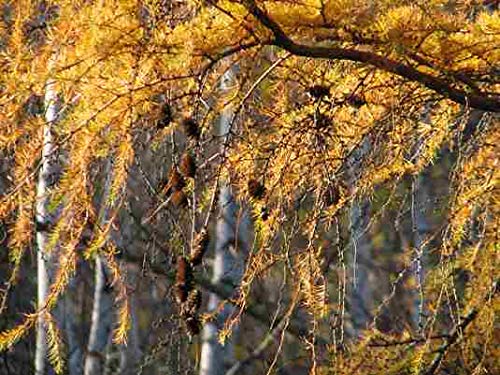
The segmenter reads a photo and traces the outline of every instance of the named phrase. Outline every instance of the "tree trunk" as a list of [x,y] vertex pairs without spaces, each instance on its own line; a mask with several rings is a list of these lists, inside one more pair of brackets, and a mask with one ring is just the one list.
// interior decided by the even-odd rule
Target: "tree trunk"
[[415,293],[412,320],[413,326],[420,331],[423,327],[424,305],[424,293],[423,293],[425,273],[425,256],[428,238],[431,228],[427,216],[430,211],[430,203],[428,191],[430,181],[425,175],[425,171],[420,175],[414,177],[412,183],[412,228],[415,253],[412,269],[416,282],[417,289]]
[[69,375],[81,375],[83,372],[83,352],[81,342],[77,331],[78,327],[74,318],[78,314],[77,307],[77,300],[76,295],[78,287],[77,283],[77,279],[73,279],[68,286],[68,290],[62,300],[62,311],[59,312],[64,318],[64,328],[68,351],[68,369]]
[[[49,240],[49,229],[54,225],[55,217],[49,213],[50,196],[49,190],[55,179],[58,173],[57,156],[52,131],[52,127],[57,120],[58,111],[57,104],[57,95],[54,88],[55,82],[53,79],[49,79],[46,85],[45,94],[45,119],[46,123],[43,127],[43,141],[41,165],[37,186],[37,197],[35,218],[36,222],[37,269],[37,303],[38,309],[42,309],[45,305],[50,286],[51,260],[50,252],[48,248]],[[42,313],[38,318],[36,332],[35,374],[40,375],[47,373],[47,336],[45,320]]]
[[[84,370],[84,375],[100,375],[104,373],[105,357],[105,350],[110,341],[111,337],[113,306],[113,295],[107,268],[107,263],[104,257],[98,253],[95,260],[95,274],[94,297],[90,333],[87,349]],[[106,203],[110,192],[112,180],[112,163],[110,159],[105,169],[106,181],[100,205],[99,222],[101,227],[106,226],[109,214],[109,208]]]
[[87,350],[84,373],[86,375],[98,375],[103,374],[104,370],[105,356],[105,350],[110,340],[110,336],[112,324],[112,315],[113,299],[111,286],[109,284],[106,266],[106,262],[101,255],[97,255],[95,262],[95,276],[94,297],[90,335]]
[[352,281],[350,300],[350,314],[355,336],[358,335],[359,331],[365,328],[371,318],[370,310],[372,306],[373,297],[369,277],[370,279],[369,265],[371,261],[371,243],[366,232],[370,218],[369,208],[370,204],[366,198],[362,198],[359,202],[353,202],[350,212],[350,226],[351,240],[353,255],[352,260],[353,264]]
[[[222,283],[235,286],[240,284],[244,269],[244,254],[248,251],[249,235],[249,219],[247,214],[243,214],[234,200],[228,181],[220,187],[219,200],[219,214],[216,229],[216,240],[212,282],[217,285]],[[218,331],[223,327],[224,323],[234,310],[234,305],[226,303],[223,310],[219,313],[216,320],[206,323],[203,330],[203,339],[200,363],[200,375],[222,375],[234,359],[232,339],[227,340],[224,346],[218,342]],[[233,116],[233,110],[227,107],[220,116],[220,133],[225,140],[229,135],[229,129]],[[221,84],[221,90],[226,93],[234,82],[234,67],[224,74]],[[208,309],[211,313],[216,310],[221,300],[217,294],[211,293],[209,298]]]
[[[372,247],[368,231],[368,227],[370,220],[370,203],[368,199],[364,197],[360,197],[352,202],[349,215],[350,247],[352,250],[352,282],[350,286],[349,299],[349,311],[354,335],[358,336],[360,331],[366,327],[371,317],[370,311],[373,303],[372,289],[369,281],[370,276],[369,267],[371,260]],[[370,151],[370,138],[368,135],[362,142],[358,150],[353,152],[352,157],[347,163],[348,167],[351,189],[354,189],[358,179],[358,174],[363,160]]]

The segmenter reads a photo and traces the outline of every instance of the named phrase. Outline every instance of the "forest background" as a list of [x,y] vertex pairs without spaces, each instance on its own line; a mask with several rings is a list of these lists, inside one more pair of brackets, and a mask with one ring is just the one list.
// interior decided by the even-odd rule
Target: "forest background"
[[0,374],[382,374],[492,374],[500,372],[498,323],[499,217],[500,14],[498,1],[309,0],[241,1],[108,0],[48,1],[0,0],[0,360]]

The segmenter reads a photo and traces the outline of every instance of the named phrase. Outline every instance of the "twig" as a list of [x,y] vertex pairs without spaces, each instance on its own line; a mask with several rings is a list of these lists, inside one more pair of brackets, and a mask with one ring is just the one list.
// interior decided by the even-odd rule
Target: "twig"
[[226,375],[235,375],[242,369],[256,359],[262,358],[262,355],[266,348],[275,341],[275,336],[286,327],[287,319],[282,318],[278,325],[269,332],[258,346],[245,358],[235,363],[226,373]]

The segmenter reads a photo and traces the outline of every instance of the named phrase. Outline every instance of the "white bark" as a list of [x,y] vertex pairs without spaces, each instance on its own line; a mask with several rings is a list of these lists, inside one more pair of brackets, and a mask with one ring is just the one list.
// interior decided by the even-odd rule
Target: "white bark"
[[81,375],[83,372],[83,352],[81,343],[78,336],[77,325],[74,318],[78,313],[76,306],[76,300],[77,286],[74,279],[72,280],[62,301],[62,309],[61,314],[64,318],[64,329],[66,337],[68,352],[68,369],[69,375]]
[[[420,333],[423,323],[424,296],[423,292],[424,272],[424,258],[426,247],[427,238],[430,231],[429,224],[426,216],[429,211],[429,198],[427,190],[430,182],[426,177],[424,169],[418,176],[413,176],[411,187],[411,217],[414,252],[411,270],[416,283],[416,287],[413,292],[412,324]],[[421,139],[416,143],[414,152],[411,158],[413,162],[417,163],[421,157],[422,149],[425,145],[425,139]],[[429,104],[424,110],[422,117],[422,121],[431,125],[431,112],[432,108]]]
[[[105,351],[111,339],[113,307],[113,295],[108,273],[106,259],[98,253],[95,260],[95,274],[94,297],[91,324],[90,333],[84,367],[84,375],[100,375],[104,373],[105,357]],[[109,214],[109,208],[106,202],[109,196],[112,180],[112,162],[109,160],[106,169],[106,181],[104,191],[101,200],[101,205],[99,217],[99,223],[101,227],[106,226]]]
[[[244,254],[248,251],[249,235],[249,219],[247,214],[238,215],[240,209],[234,200],[229,184],[227,182],[220,188],[219,199],[219,213],[216,230],[216,240],[214,264],[212,281],[216,284],[223,283],[236,286],[241,282],[244,269]],[[234,360],[234,354],[232,338],[227,339],[224,346],[218,342],[218,332],[223,326],[225,321],[234,311],[234,305],[227,303],[218,316],[216,320],[205,324],[202,336],[202,346],[200,364],[200,375],[215,375],[224,374],[225,371]],[[220,134],[224,137],[229,136],[230,124],[233,117],[233,112],[231,108],[226,108],[220,116]],[[226,93],[234,82],[234,73],[232,69],[224,74],[221,85],[221,90]],[[209,298],[208,311],[216,310],[221,300],[218,295],[211,293]]]
[[96,375],[103,374],[104,370],[105,356],[105,350],[110,340],[110,336],[112,324],[112,313],[113,301],[112,290],[109,284],[106,267],[106,263],[102,256],[98,254],[95,261],[95,275],[94,298],[90,334],[85,362],[84,375]]
[[350,229],[353,253],[353,274],[352,289],[350,297],[350,314],[355,334],[365,328],[371,317],[370,310],[372,306],[373,297],[370,282],[369,264],[371,260],[371,242],[366,232],[369,222],[369,202],[366,198],[362,198],[359,202],[353,202],[350,211]]
[[425,256],[428,238],[431,230],[427,215],[430,212],[429,207],[430,199],[429,201],[428,187],[429,181],[424,174],[413,178],[412,184],[412,225],[413,239],[415,251],[413,267],[413,272],[416,282],[416,291],[414,299],[412,322],[414,326],[421,330],[423,325],[424,303],[424,295],[423,290],[425,274]]
[[[352,281],[349,294],[349,311],[354,335],[358,335],[360,330],[365,329],[371,317],[370,311],[373,301],[373,292],[370,283],[370,277],[369,266],[371,259],[371,241],[369,237],[368,228],[370,217],[370,204],[367,198],[362,197],[353,201],[349,213],[350,244],[352,251]],[[370,149],[370,138],[366,137],[357,151],[353,152],[352,159],[348,161],[349,166],[350,182],[351,188],[354,189],[357,179],[358,172],[360,164]]]
[[[43,141],[41,165],[37,186],[37,198],[35,218],[37,224],[36,229],[37,263],[37,303],[38,309],[42,309],[45,305],[49,290],[50,282],[50,269],[51,263],[48,249],[49,237],[48,228],[52,227],[55,218],[50,213],[48,209],[50,201],[49,190],[58,171],[57,159],[52,128],[57,120],[57,97],[54,86],[56,81],[49,79],[46,85],[45,94],[45,119],[46,123],[43,127]],[[46,374],[47,354],[47,341],[46,324],[42,314],[38,319],[36,330],[35,374]]]

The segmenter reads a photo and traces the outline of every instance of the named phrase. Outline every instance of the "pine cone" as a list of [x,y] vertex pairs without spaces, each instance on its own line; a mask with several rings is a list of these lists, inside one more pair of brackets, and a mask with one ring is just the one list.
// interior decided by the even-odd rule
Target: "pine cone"
[[201,329],[201,324],[199,320],[196,316],[190,316],[192,317],[188,317],[185,321],[187,330],[191,336],[194,336],[200,333]]
[[331,206],[335,204],[337,204],[341,197],[340,192],[338,185],[334,184],[327,188],[327,189],[325,193],[324,198],[326,206]]
[[192,279],[193,281],[192,273],[192,269],[190,264],[186,258],[182,256],[177,257],[176,274],[176,280],[175,289],[177,301],[178,303],[182,303],[186,301],[190,290],[192,289]]
[[209,242],[209,235],[206,229],[202,229],[197,235],[191,251],[191,255],[190,260],[192,265],[195,266],[201,264],[202,259],[208,248]]
[[188,203],[188,199],[185,193],[181,190],[176,190],[178,191],[174,191],[171,197],[171,201],[173,205],[177,208],[183,208],[187,207]]
[[248,182],[248,191],[251,197],[255,198],[256,199],[262,199],[265,194],[266,190],[265,186],[261,183],[254,179],[250,179]]
[[157,122],[157,129],[160,130],[165,128],[171,123],[173,119],[173,115],[172,110],[169,104],[165,102],[161,110],[160,117]]
[[181,158],[180,165],[180,172],[187,178],[193,178],[195,177],[196,169],[196,165],[193,157],[189,152],[185,152]]
[[198,140],[200,136],[200,131],[199,127],[197,123],[192,117],[188,117],[183,120],[182,125],[183,130],[187,137],[192,138],[196,140]]
[[360,108],[362,106],[366,104],[366,100],[360,95],[352,94],[354,95],[350,95],[346,100],[347,104],[348,104],[356,108]]
[[186,317],[195,316],[195,315],[200,308],[201,307],[202,299],[201,293],[196,289],[193,289],[188,295],[187,300],[182,305],[181,312],[181,316]]
[[186,184],[184,179],[182,175],[179,172],[176,166],[173,166],[169,174],[169,183],[170,187],[174,190],[180,191],[184,188]]
[[320,99],[323,97],[328,96],[330,95],[330,91],[328,87],[321,85],[312,85],[308,90],[309,95],[313,98],[316,99]]

